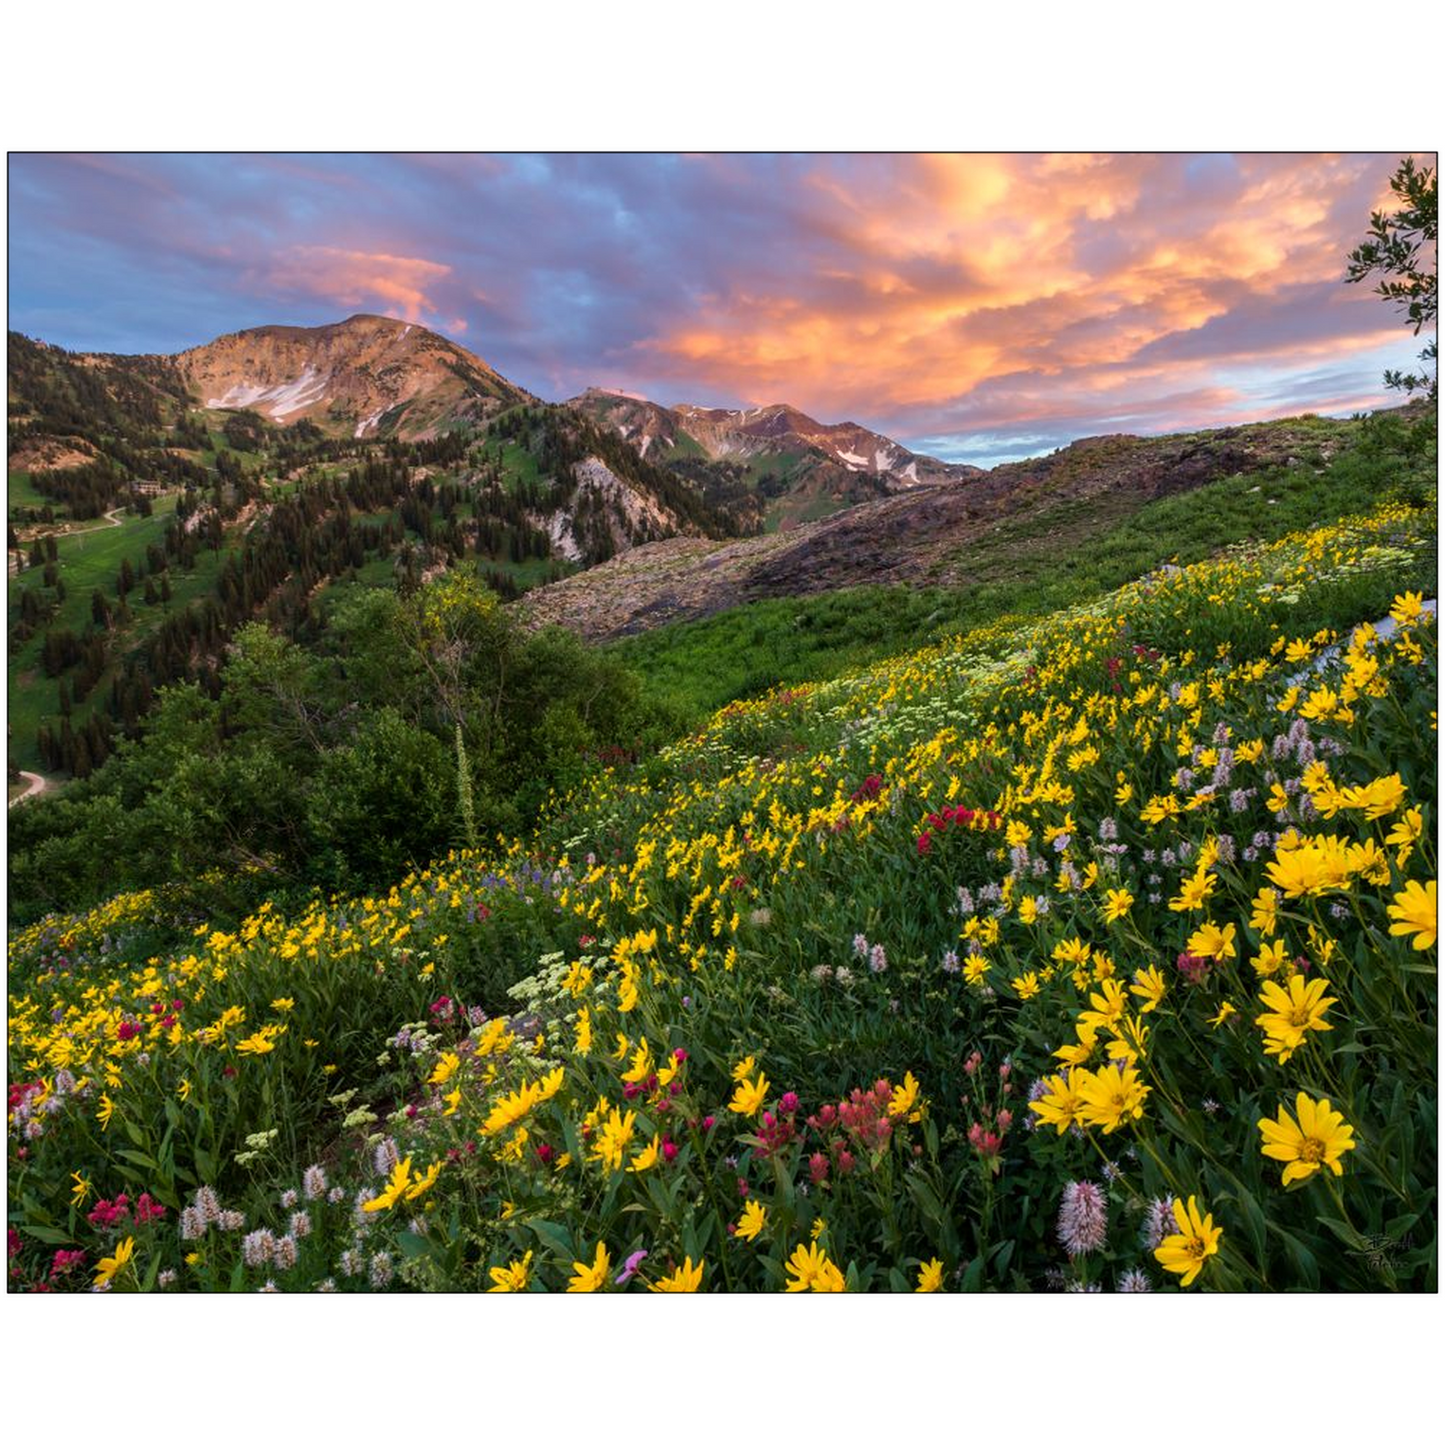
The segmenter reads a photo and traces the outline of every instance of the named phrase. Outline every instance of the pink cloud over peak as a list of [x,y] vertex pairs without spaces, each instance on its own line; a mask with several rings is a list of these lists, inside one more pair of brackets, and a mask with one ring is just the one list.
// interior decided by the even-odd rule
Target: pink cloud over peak
[[438,283],[452,276],[452,266],[416,257],[367,252],[320,245],[303,245],[286,248],[255,273],[253,282],[281,294],[294,293],[311,296],[349,308],[366,307],[414,324],[438,316],[438,306],[428,296]]

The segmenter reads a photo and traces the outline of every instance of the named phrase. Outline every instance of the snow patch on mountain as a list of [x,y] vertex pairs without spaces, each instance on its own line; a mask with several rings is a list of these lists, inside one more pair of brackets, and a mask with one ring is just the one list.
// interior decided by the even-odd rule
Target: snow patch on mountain
[[254,408],[265,412],[276,420],[323,400],[330,377],[308,364],[294,381],[266,387],[237,383],[219,398],[206,400],[208,409],[229,409]]

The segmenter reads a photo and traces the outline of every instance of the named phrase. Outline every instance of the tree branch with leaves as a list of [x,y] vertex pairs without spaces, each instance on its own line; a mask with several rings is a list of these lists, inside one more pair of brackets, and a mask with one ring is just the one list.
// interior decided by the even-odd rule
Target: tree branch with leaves
[[[1369,237],[1348,256],[1346,282],[1355,284],[1380,274],[1375,292],[1401,308],[1417,337],[1426,326],[1434,328],[1437,318],[1437,171],[1430,167],[1417,167],[1412,157],[1405,157],[1390,182],[1391,190],[1402,205],[1394,213],[1373,212]],[[1433,336],[1419,356],[1431,369],[1419,374],[1388,370],[1384,374],[1386,385],[1410,393],[1423,389],[1432,403],[1437,397],[1437,340]]]

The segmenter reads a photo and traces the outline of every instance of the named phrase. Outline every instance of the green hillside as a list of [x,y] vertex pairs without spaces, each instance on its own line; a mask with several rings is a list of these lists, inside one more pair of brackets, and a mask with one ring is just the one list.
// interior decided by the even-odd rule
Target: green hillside
[[[1434,508],[1399,500],[1101,591],[1097,583],[1046,615],[997,617],[922,648],[726,707],[677,744],[593,770],[513,843],[455,852],[367,894],[265,902],[245,916],[194,917],[199,873],[33,925],[11,938],[11,1048],[21,1118],[45,1120],[10,1174],[22,1279],[39,1277],[59,1246],[109,1258],[114,1287],[338,1289],[1231,1289],[1436,1288],[1435,622],[1418,591],[1433,574]],[[471,605],[450,584],[417,594],[424,637]],[[115,1214],[118,1192],[158,1202],[165,1220]],[[273,701],[290,664],[259,651]]]

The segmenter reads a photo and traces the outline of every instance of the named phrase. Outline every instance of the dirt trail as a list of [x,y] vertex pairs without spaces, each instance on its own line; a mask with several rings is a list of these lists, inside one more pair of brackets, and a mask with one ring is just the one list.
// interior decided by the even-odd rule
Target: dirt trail
[[9,807],[13,807],[17,804],[27,799],[38,795],[45,791],[48,786],[48,780],[41,775],[22,770],[20,776],[28,781],[29,785],[26,791],[9,800]]

